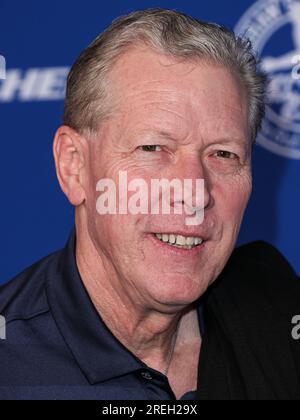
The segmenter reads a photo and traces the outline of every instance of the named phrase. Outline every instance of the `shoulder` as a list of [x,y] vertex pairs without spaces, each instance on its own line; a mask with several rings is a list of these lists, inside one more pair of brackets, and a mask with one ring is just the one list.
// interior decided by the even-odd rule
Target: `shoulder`
[[[59,330],[48,300],[49,283],[55,282],[59,267],[59,261],[63,265],[63,254],[59,251],[44,258],[28,268],[0,288],[0,313],[4,318],[0,332],[0,399],[6,398],[13,395],[18,399],[26,397],[32,400],[32,395],[40,395],[43,385],[59,384],[61,380],[72,377],[73,372],[70,368],[74,362],[65,343],[63,336]],[[46,390],[45,395],[52,392]],[[40,383],[40,388],[35,386]]]
[[242,399],[299,399],[300,369],[300,363],[299,342],[293,338],[292,333],[294,326],[292,322],[294,316],[300,313],[300,280],[288,262],[281,253],[272,246],[264,242],[254,242],[238,248],[234,251],[225,268],[217,280],[208,291],[204,314],[205,318],[207,356],[207,360],[213,356],[212,362],[212,370],[218,360],[218,376],[214,376],[218,381],[223,368],[226,379],[230,378],[232,386],[237,385],[238,389],[231,391],[243,394]]
[[40,314],[47,312],[49,309],[45,290],[48,268],[59,256],[60,250],[45,257],[31,266],[27,268],[10,281],[0,287],[0,314],[5,317],[7,323],[14,320],[29,319]]
[[299,311],[300,291],[300,280],[291,266],[284,256],[273,246],[263,241],[257,241],[241,246],[234,251],[218,281],[215,288],[217,293],[230,295],[231,297],[256,307],[269,305],[277,308],[279,312],[289,313],[292,311]]
[[291,266],[283,255],[272,245],[266,242],[262,241],[256,241],[239,247],[235,249],[234,253],[232,254],[231,261],[235,263],[241,262],[239,263],[248,262],[249,265],[250,262],[264,266],[265,268],[277,270],[279,269],[291,275],[295,275],[295,273]]

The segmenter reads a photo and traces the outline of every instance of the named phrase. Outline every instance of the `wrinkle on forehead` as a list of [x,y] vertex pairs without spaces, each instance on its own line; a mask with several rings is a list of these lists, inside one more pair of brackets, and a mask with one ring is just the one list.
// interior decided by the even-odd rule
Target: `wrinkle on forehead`
[[136,48],[128,51],[114,65],[109,77],[113,87],[114,94],[118,96],[116,113],[123,122],[133,117],[137,123],[138,116],[148,119],[166,119],[166,124],[181,128],[183,138],[192,124],[196,126],[206,125],[207,131],[214,129],[233,130],[235,125],[237,130],[244,124],[243,131],[248,131],[248,106],[246,92],[235,74],[225,67],[198,59],[192,62],[184,60],[180,62],[170,57],[156,52],[150,49],[140,49]]
[[[125,93],[129,96],[135,95],[140,91],[145,95],[155,94],[156,93],[168,95],[172,98],[175,95],[184,95],[184,92],[178,84],[178,78],[183,85],[187,87],[192,84],[199,85],[199,69],[206,73],[215,73],[216,81],[220,73],[228,72],[228,79],[232,78],[231,86],[234,82],[236,90],[244,91],[237,77],[224,66],[217,64],[205,59],[199,59],[191,61],[187,60],[183,60],[179,62],[173,58],[156,52],[150,49],[142,50],[136,48],[130,50],[122,56],[114,65],[109,75],[112,85],[116,87],[117,93]],[[228,86],[220,86],[225,90]],[[171,62],[171,66],[166,64]],[[205,89],[205,83],[202,88]]]

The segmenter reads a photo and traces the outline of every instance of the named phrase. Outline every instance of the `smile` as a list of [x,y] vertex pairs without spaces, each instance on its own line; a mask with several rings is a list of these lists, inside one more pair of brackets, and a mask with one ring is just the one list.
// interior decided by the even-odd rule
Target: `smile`
[[154,234],[156,238],[160,240],[160,241],[173,247],[183,249],[190,250],[197,247],[201,245],[204,241],[202,238],[198,237],[188,237],[180,235],[172,234],[164,234],[156,233],[158,234]]

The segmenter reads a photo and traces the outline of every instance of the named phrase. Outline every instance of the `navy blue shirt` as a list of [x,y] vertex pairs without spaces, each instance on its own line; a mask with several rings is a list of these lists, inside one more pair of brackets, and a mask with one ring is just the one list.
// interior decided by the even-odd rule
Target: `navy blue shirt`
[[[48,256],[26,270],[10,282],[0,288],[0,314],[6,318],[6,340],[0,340],[0,399],[69,399],[110,400],[114,399],[125,400],[176,400],[175,396],[171,389],[166,376],[148,367],[118,341],[105,325],[92,303],[78,272],[75,256],[75,230],[64,249]],[[187,400],[196,399],[196,392],[192,391],[181,398]],[[202,318],[199,304],[199,323]]]

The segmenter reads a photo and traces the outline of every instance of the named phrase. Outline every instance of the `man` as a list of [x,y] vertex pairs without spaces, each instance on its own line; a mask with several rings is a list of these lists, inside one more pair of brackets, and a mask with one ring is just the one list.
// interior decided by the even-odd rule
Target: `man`
[[[291,319],[298,307],[300,286],[292,270],[276,250],[264,243],[254,243],[233,252],[242,219],[251,191],[251,149],[262,119],[264,108],[265,76],[259,73],[250,45],[221,26],[201,22],[174,11],[153,9],[130,14],[117,20],[83,52],[70,71],[67,86],[64,123],[57,131],[53,146],[57,174],[61,188],[75,208],[75,229],[65,249],[49,256],[24,272],[2,289],[0,296],[0,313],[5,317],[7,338],[0,345],[0,398],[95,399],[279,399],[300,397],[299,361],[296,357],[297,343],[291,339]],[[190,196],[169,195],[170,213],[139,211],[129,211],[122,194],[110,203],[112,192],[101,202],[102,180],[110,180],[118,191],[125,175],[127,186],[131,182],[149,186],[154,179],[205,180],[200,198],[195,187]],[[201,223],[187,224],[187,216],[200,215]],[[133,198],[133,190],[129,188],[128,201]],[[166,198],[162,192],[159,196],[160,204]]]

